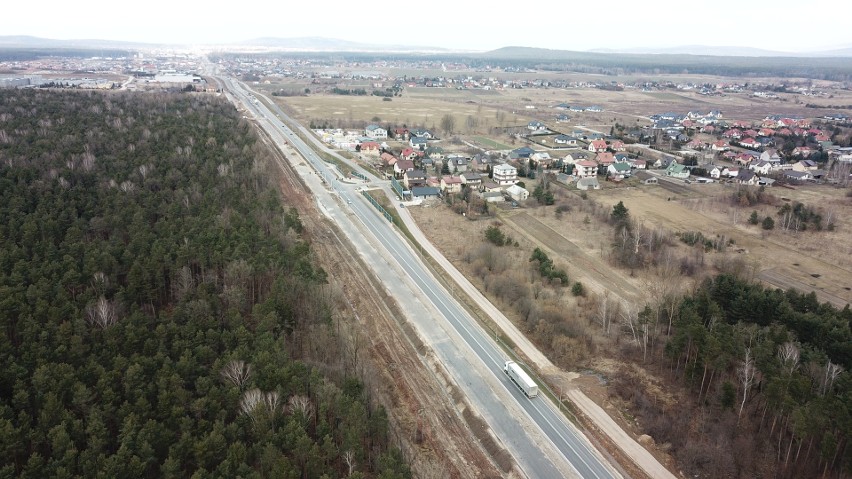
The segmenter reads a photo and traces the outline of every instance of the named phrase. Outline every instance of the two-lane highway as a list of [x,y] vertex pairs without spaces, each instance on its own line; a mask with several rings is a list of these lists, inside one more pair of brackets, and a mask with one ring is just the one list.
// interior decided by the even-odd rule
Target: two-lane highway
[[[571,476],[587,478],[620,477],[576,428],[569,423],[547,396],[528,399],[501,370],[507,356],[464,308],[460,306],[432,275],[416,253],[400,235],[398,231],[358,194],[356,186],[339,181],[336,170],[331,169],[315,152],[268,110],[262,102],[255,103],[252,96],[236,82],[226,79],[227,86],[247,108],[252,111],[273,139],[281,144],[285,140],[307,160],[327,185],[332,187],[342,200],[342,214],[333,214],[334,219],[366,257],[371,257],[371,265],[393,294],[402,302],[406,301],[412,321],[428,342],[446,368],[496,436],[528,476],[546,478]],[[321,201],[331,201],[328,190],[321,188],[315,191]],[[378,255],[368,250],[359,234],[368,236]],[[354,219],[363,226],[359,228],[350,222]],[[399,278],[388,278],[389,274],[396,274]],[[469,349],[460,349],[459,344],[463,344]]]

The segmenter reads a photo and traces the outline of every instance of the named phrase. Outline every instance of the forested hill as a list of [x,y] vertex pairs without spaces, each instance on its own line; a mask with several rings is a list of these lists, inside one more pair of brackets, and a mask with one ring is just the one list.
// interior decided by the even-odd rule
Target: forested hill
[[297,359],[300,334],[309,326],[329,321],[331,307],[324,302],[325,273],[314,265],[296,213],[283,208],[254,133],[229,104],[210,96],[0,90],[0,321],[0,477],[93,477],[116,478],[163,477],[410,477],[398,451],[389,446],[385,412],[370,408],[359,383],[350,379],[335,383]]

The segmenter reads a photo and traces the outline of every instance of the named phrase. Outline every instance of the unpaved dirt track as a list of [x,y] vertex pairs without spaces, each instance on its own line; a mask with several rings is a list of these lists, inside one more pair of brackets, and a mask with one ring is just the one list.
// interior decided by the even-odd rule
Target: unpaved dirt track
[[[366,341],[360,361],[364,372],[369,375],[365,382],[388,412],[391,419],[391,433],[397,440],[416,477],[433,478],[477,478],[506,477],[512,466],[511,459],[499,450],[492,450],[493,460],[485,453],[485,448],[491,449],[487,439],[475,437],[460,410],[462,399],[453,394],[442,380],[440,368],[431,362],[427,349],[418,343],[414,333],[405,334],[406,325],[398,320],[403,317],[395,308],[393,300],[385,295],[379,283],[335,226],[318,211],[310,192],[285,158],[260,129],[259,134],[275,156],[275,160],[281,171],[280,184],[286,205],[297,209],[317,260],[328,273],[331,281],[341,286],[350,309],[338,314],[357,319],[360,340]],[[291,150],[288,158],[296,158]]]
[[599,260],[592,259],[576,245],[558,232],[525,212],[521,213],[502,215],[501,218],[514,226],[515,231],[546,247],[567,260],[577,273],[582,274],[605,290],[610,291],[622,298],[628,300],[639,298],[641,293],[636,287],[617,276],[609,273],[599,265]]

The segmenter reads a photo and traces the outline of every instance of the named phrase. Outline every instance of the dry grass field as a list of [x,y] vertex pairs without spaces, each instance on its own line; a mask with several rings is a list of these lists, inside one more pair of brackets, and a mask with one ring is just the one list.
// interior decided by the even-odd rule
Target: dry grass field
[[[441,119],[448,114],[455,119],[455,136],[491,150],[498,145],[515,148],[524,143],[498,130],[509,127],[523,127],[531,120],[543,121],[552,129],[568,133],[579,125],[606,133],[614,123],[640,126],[648,123],[645,118],[652,113],[721,110],[727,119],[759,120],[772,113],[816,117],[822,110],[806,108],[803,103],[852,104],[852,92],[832,89],[833,98],[813,99],[791,94],[781,94],[779,99],[760,99],[744,93],[708,98],[691,91],[675,90],[645,92],[635,89],[608,91],[592,88],[532,88],[484,91],[443,88],[411,87],[390,102],[378,97],[343,96],[321,93],[292,97],[277,97],[276,101],[305,123],[316,121],[355,127],[377,120],[384,124],[428,128],[446,137],[440,129]],[[710,237],[723,235],[734,240],[735,246],[725,253],[710,253],[705,259],[711,263],[735,256],[748,264],[754,277],[775,286],[817,291],[821,300],[841,305],[852,301],[852,225],[844,223],[851,204],[844,190],[823,186],[807,186],[794,190],[776,188],[772,193],[780,200],[800,201],[809,206],[833,211],[838,227],[837,231],[790,234],[776,230],[768,232],[745,222],[752,211],[757,210],[761,217],[775,215],[776,207],[736,208],[727,200],[733,190],[721,185],[673,185],[669,187],[619,187],[590,192],[590,196],[608,207],[622,200],[635,218],[646,225],[674,232],[696,231]],[[559,233],[568,242],[588,257],[601,256],[601,245],[612,239],[596,237],[592,228],[573,215],[564,215],[556,221],[551,209],[527,210],[525,228]],[[741,83],[746,80],[690,75],[667,75],[619,78],[563,73],[496,73],[421,71],[387,71],[396,76],[438,76],[477,75],[513,79],[543,79],[581,82],[602,80],[631,81],[637,80],[703,83]],[[554,109],[555,104],[602,105],[604,112],[571,112]],[[292,90],[311,87],[306,80],[258,85],[262,90],[273,91],[283,87]],[[369,82],[352,82],[339,87],[372,89]],[[554,116],[564,112],[573,118],[570,122],[557,123]],[[749,84],[772,83],[773,79],[749,78]],[[444,140],[440,145],[447,151],[453,151],[453,145]],[[827,83],[813,82],[818,87],[828,87]],[[551,151],[552,156],[563,156],[559,151]],[[607,279],[590,283],[606,284]],[[637,286],[639,280],[627,278]]]

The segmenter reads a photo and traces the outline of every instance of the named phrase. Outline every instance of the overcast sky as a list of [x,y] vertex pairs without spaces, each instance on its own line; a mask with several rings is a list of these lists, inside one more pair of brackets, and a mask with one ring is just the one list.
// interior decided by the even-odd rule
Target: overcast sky
[[81,0],[5,1],[0,16],[0,35],[28,35],[57,39],[97,39],[167,43],[213,44],[234,42],[261,37],[321,37],[376,44],[429,46],[482,51],[508,46],[524,46],[566,50],[585,50],[601,48],[671,47],[687,45],[740,46],[792,52],[801,52],[852,46],[852,30],[847,25],[852,5],[844,0],[775,0],[770,2],[719,0],[713,2],[600,0],[594,1],[548,0],[526,1],[382,1],[377,2],[341,0],[309,1],[289,0],[236,2],[176,0],[125,1]]

